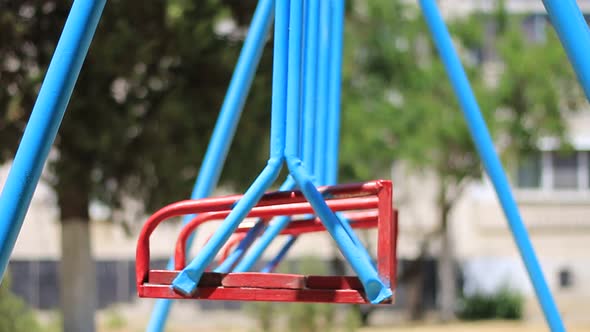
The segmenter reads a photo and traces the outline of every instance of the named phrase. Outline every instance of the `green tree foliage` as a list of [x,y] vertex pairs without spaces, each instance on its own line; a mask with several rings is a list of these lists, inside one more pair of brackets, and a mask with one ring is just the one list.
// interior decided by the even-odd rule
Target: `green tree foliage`
[[[70,305],[73,311],[94,300],[92,265],[81,265],[91,259],[89,241],[70,242],[72,238],[88,239],[89,202],[98,201],[114,209],[120,206],[123,198],[130,197],[143,201],[148,211],[189,196],[243,40],[240,29],[235,29],[227,34],[217,33],[219,24],[230,19],[240,28],[249,23],[256,1],[204,0],[135,1],[113,0],[108,1],[54,145],[55,153],[49,164],[52,175],[49,180],[55,189],[63,223],[62,234],[64,241],[62,248],[69,256],[62,261],[62,299],[74,298]],[[72,1],[34,0],[15,1],[0,0],[0,114],[0,162],[9,161],[14,154],[71,5]],[[263,166],[267,154],[265,134],[268,127],[270,84],[270,56],[262,59],[261,71],[254,83],[253,95],[246,107],[224,174],[234,186],[248,183]],[[93,321],[90,317],[77,317],[64,308],[66,332],[69,320]],[[76,295],[74,284],[89,292]],[[90,331],[90,326],[86,325],[79,329]],[[82,223],[87,226],[71,226]]]
[[7,272],[0,286],[0,332],[32,332],[42,330],[39,324],[36,320],[33,313],[23,300],[16,296],[11,291],[11,281],[10,272]]
[[[483,170],[455,96],[418,8],[404,1],[374,0],[357,1],[348,20],[344,74],[342,141],[342,176],[351,179],[369,179],[384,175],[394,161],[408,166],[414,176],[425,170],[436,174],[438,230],[423,236],[422,250],[427,250],[430,240],[440,237],[442,245],[439,256],[439,294],[443,316],[451,316],[456,306],[452,298],[456,296],[452,242],[447,227],[450,213],[466,184],[482,176]],[[548,136],[565,137],[564,117],[582,98],[565,55],[549,26],[545,27],[543,40],[532,40],[524,34],[522,27],[523,18],[508,15],[501,4],[496,13],[478,13],[449,22],[449,28],[479,102],[482,113],[502,153],[507,156],[515,156],[534,149],[540,138]]]

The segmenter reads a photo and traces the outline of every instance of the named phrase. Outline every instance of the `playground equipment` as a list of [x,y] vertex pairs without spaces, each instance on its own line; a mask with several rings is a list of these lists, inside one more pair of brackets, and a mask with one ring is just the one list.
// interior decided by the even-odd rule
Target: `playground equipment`
[[[276,296],[289,301],[300,300],[294,295],[309,290],[346,294],[321,299],[331,302],[390,302],[394,285],[394,218],[383,223],[382,213],[392,210],[391,203],[363,206],[374,210],[365,215],[377,213],[377,226],[386,248],[378,254],[388,262],[379,261],[376,268],[352,230],[363,222],[361,216],[345,213],[337,215],[332,210],[349,210],[367,197],[350,199],[322,194],[342,187],[335,186],[337,177],[340,83],[344,0],[260,0],[196,183],[190,201],[166,208],[160,213],[185,214],[185,224],[195,218],[194,214],[209,211],[225,221],[193,261],[184,266],[184,259],[176,261],[184,268],[180,273],[166,272],[150,274],[148,260],[138,261],[139,291],[159,297],[204,297],[203,289],[229,288],[221,297],[253,300],[238,293],[241,287],[254,285],[257,281],[271,282],[267,274],[280,262],[299,235],[312,230],[328,230],[360,278],[321,279],[319,289],[314,279],[290,275],[277,277],[282,281],[272,287],[256,290],[264,300]],[[51,145],[54,140],[106,0],[75,0],[47,73],[0,198],[0,271],[3,275]],[[551,331],[564,331],[564,327],[540,267],[502,167],[466,76],[434,0],[418,0],[421,7],[485,168],[493,184]],[[225,206],[214,199],[207,199],[218,180],[232,138],[273,17],[275,9],[275,61],[274,65],[271,146],[270,162],[245,195],[219,199],[237,203]],[[586,94],[590,100],[590,32],[575,0],[542,0]],[[280,253],[262,271],[244,279],[243,271],[249,270],[270,241],[281,232],[289,237]],[[246,234],[235,250],[229,250],[227,257],[210,275],[206,269],[234,232]],[[162,331],[171,304],[170,300],[159,300],[147,330]],[[291,175],[278,193],[263,194],[274,181],[283,162],[287,164]],[[288,216],[298,212],[320,216],[321,225],[312,219],[292,221]],[[262,217],[253,227],[240,228],[241,221],[248,215]],[[294,195],[283,202],[272,199],[285,194]],[[167,286],[150,288],[152,283],[162,285],[173,284],[175,293]],[[187,235],[180,241],[190,247],[191,237]],[[138,253],[147,254],[140,241]],[[202,209],[203,202],[211,203],[208,210]],[[317,185],[331,185],[319,191]],[[263,218],[278,215],[273,221]]]
[[[137,262],[137,285],[140,296],[179,299],[188,297],[174,291],[170,286],[184,266],[187,239],[197,226],[209,221],[226,218],[232,212],[231,207],[242,196],[229,196],[221,198],[185,201],[170,205],[155,213],[145,224],[138,241]],[[257,273],[235,273],[223,274],[215,272],[204,272],[198,284],[198,291],[190,295],[191,298],[215,300],[230,300],[353,303],[367,303],[367,296],[359,279],[354,277],[326,276],[311,276]],[[376,181],[367,183],[324,187],[319,190],[325,195],[330,195],[327,204],[333,211],[378,209],[372,212],[351,212],[348,219],[352,228],[378,228],[378,273],[381,280],[395,281],[395,241],[396,230],[395,215],[391,205],[392,195],[391,181]],[[172,217],[190,213],[201,213],[185,226],[178,238],[175,257],[175,271],[149,270],[149,236],[160,222]],[[285,191],[265,194],[247,216],[265,218],[283,215],[297,215],[314,213],[312,207],[305,199],[303,193],[296,191]],[[306,218],[299,220],[291,221],[282,234],[298,235],[313,232],[319,232],[327,230],[318,218]],[[238,234],[252,229],[250,226],[235,230]]]

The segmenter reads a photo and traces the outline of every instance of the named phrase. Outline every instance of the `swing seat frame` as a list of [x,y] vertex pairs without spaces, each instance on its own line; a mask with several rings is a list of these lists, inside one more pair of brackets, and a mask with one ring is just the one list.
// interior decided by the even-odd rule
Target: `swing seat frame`
[[[253,272],[227,273],[205,272],[199,281],[197,291],[191,295],[184,295],[175,291],[171,286],[174,279],[184,266],[186,258],[186,241],[195,228],[206,222],[225,218],[242,195],[183,201],[171,204],[154,213],[144,224],[137,244],[136,259],[136,284],[139,297],[150,298],[240,301],[307,302],[370,304],[359,278],[354,276],[324,276]],[[377,271],[381,280],[394,291],[396,284],[396,262],[397,212],[392,205],[392,182],[385,180],[378,180],[370,182],[319,187],[331,211],[343,213],[350,222],[351,229],[377,228]],[[176,244],[174,270],[151,270],[149,266],[149,244],[151,234],[160,223],[173,217],[190,214],[198,214],[194,219],[183,227]],[[268,221],[277,216],[297,216],[315,213],[300,191],[267,192],[248,215]],[[312,217],[292,221],[281,234],[286,235],[297,235],[326,231],[320,220]],[[239,227],[234,234],[246,232],[251,227]],[[393,299],[385,303],[393,303]]]

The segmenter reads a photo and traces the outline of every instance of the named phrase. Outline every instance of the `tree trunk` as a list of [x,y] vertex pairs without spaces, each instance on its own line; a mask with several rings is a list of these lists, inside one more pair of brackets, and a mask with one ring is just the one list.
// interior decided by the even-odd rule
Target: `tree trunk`
[[451,231],[448,225],[448,219],[451,207],[447,200],[445,187],[442,186],[439,199],[441,230],[441,248],[438,260],[438,296],[440,319],[445,322],[455,319],[456,299],[456,295],[457,291],[456,286],[456,272],[454,262],[454,251]]
[[63,332],[95,332],[94,313],[96,309],[96,283],[95,264],[91,252],[90,235],[89,224],[88,220],[76,219],[62,220],[62,257],[60,269],[60,293],[63,318]]
[[56,188],[60,208],[62,224],[61,231],[61,244],[62,254],[60,268],[60,299],[63,318],[63,332],[95,332],[94,314],[96,309],[96,281],[95,264],[91,251],[91,240],[88,209],[89,203],[89,184],[81,173],[74,177],[76,181],[61,182]]
[[442,321],[449,321],[455,319],[456,299],[456,292],[457,294],[456,283],[457,277],[454,262],[454,254],[452,246],[452,241],[450,237],[448,227],[444,231],[442,241],[442,246],[439,259],[439,291],[440,317]]
[[420,255],[416,260],[411,263],[410,270],[406,280],[407,298],[407,311],[408,319],[412,321],[417,321],[423,319],[424,315],[424,256]]

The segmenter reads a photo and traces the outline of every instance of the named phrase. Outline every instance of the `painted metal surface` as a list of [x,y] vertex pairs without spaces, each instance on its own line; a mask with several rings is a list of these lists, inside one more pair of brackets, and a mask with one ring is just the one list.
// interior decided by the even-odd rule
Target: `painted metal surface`
[[62,33],[51,61],[11,168],[0,198],[0,276],[4,275],[11,254],[51,147],[54,141],[91,42],[102,13],[106,0],[77,0],[73,3]]
[[330,53],[329,49],[330,43],[330,1],[320,1],[319,16],[320,14],[319,24],[318,77],[317,90],[316,122],[315,143],[315,148],[316,152],[314,160],[314,173],[317,185],[326,185],[326,167],[325,160],[327,152],[327,137],[328,133],[326,129],[328,128],[329,102],[330,64]]
[[518,207],[511,191],[508,180],[496,151],[475,97],[445,24],[437,7],[435,0],[419,0],[421,7],[437,48],[457,97],[470,132],[486,171],[495,189],[513,236],[530,278],[547,321],[552,331],[565,331],[562,321],[546,281],[535,253],[527,231],[519,212]]
[[327,151],[325,165],[326,185],[335,185],[338,181],[339,150],[340,146],[341,100],[342,72],[344,33],[345,5],[345,0],[331,0],[330,43],[330,49],[329,51],[330,65],[328,95],[328,104],[329,120],[327,126],[327,138],[326,142],[327,146]]
[[543,0],[544,5],[564,48],[581,84],[586,96],[590,101],[590,30],[586,21],[575,0]]

